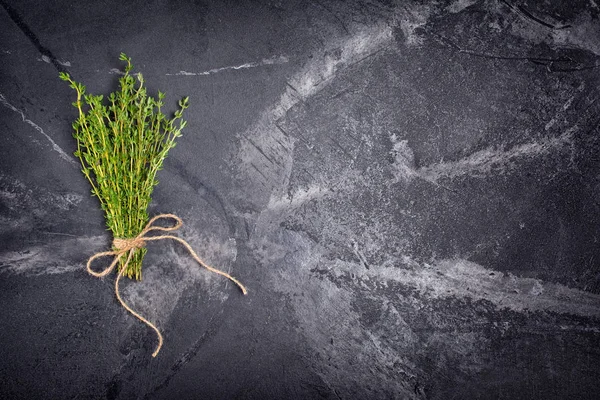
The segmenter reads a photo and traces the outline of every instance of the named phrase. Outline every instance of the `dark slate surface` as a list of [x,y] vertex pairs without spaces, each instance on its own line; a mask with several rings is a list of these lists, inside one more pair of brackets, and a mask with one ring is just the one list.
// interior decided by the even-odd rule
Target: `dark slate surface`
[[[101,1],[91,2],[0,0],[0,327],[0,398],[155,399],[334,399],[598,398],[600,354],[600,162],[598,69],[600,52],[599,4],[594,1],[331,1],[233,2]],[[108,93],[117,83],[120,51],[130,55],[152,90],[166,90],[168,105],[189,94],[188,127],[160,173],[150,213],[173,212],[187,223],[180,233],[210,263],[231,272],[250,288],[246,298],[230,283],[199,268],[181,248],[171,243],[153,243],[145,262],[143,282],[124,282],[123,297],[162,329],[166,343],[156,360],[151,357],[157,337],[118,304],[113,291],[114,276],[100,281],[85,272],[84,262],[92,253],[108,249],[110,241],[101,212],[77,166],[71,132],[73,92],[58,78],[58,71],[68,71],[92,92]]]

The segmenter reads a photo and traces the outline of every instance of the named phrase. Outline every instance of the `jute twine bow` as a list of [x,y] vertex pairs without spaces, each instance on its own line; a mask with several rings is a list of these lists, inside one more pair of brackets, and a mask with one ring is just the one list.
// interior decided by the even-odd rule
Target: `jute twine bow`
[[[115,289],[116,295],[121,305],[136,317],[150,327],[157,333],[159,341],[158,345],[152,356],[156,357],[162,347],[163,341],[162,335],[156,326],[127,305],[121,297],[119,291],[119,281],[130,261],[135,249],[145,246],[146,242],[159,240],[170,239],[177,241],[182,244],[199,264],[210,271],[223,276],[234,282],[242,291],[244,295],[248,294],[246,288],[236,279],[230,275],[222,271],[212,267],[204,262],[199,257],[186,241],[176,236],[169,235],[151,236],[146,235],[152,231],[174,231],[179,229],[183,224],[182,220],[177,216],[173,214],[161,214],[152,218],[138,236],[129,239],[121,238],[114,238],[113,243],[113,247],[117,250],[98,253],[90,257],[87,263],[87,271],[92,275],[98,277],[103,277],[110,273],[115,267],[123,256],[128,253],[126,261],[121,268],[115,281]],[[90,266],[94,260],[106,256],[115,256],[109,267],[99,272],[93,271]],[[171,227],[154,226],[153,223],[160,219],[168,219],[168,218],[176,220],[176,224]]]

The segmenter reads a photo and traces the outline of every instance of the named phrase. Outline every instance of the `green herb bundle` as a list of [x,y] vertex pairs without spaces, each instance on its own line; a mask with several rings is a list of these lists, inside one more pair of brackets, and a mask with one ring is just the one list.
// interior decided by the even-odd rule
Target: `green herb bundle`
[[[124,74],[119,80],[120,89],[110,94],[106,103],[101,95],[86,94],[84,85],[76,82],[66,73],[60,73],[60,78],[68,83],[77,93],[77,101],[73,103],[79,113],[79,117],[73,124],[74,136],[77,141],[77,150],[75,154],[81,161],[83,173],[91,184],[93,194],[98,198],[105,213],[107,226],[112,232],[114,238],[133,238],[141,232],[148,221],[147,209],[150,203],[153,189],[157,183],[156,174],[161,168],[169,150],[175,146],[175,141],[187,123],[182,118],[183,112],[188,106],[188,97],[181,100],[173,118],[169,119],[161,111],[165,95],[159,91],[157,99],[147,95],[142,73],[135,74],[138,80],[130,73],[132,69],[131,59],[122,53],[119,59],[127,63]],[[132,256],[123,275],[140,281],[142,261],[147,249],[139,247]],[[121,257],[119,266],[120,270],[126,262],[126,257]]]

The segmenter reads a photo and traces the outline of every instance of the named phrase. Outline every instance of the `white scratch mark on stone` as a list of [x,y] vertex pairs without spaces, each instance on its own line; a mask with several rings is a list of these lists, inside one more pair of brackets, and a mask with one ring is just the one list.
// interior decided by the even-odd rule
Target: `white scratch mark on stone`
[[85,268],[84,263],[72,262],[73,255],[80,255],[83,249],[88,249],[90,255],[105,248],[108,243],[108,236],[100,236],[80,237],[67,239],[60,242],[53,241],[42,245],[33,245],[23,250],[0,253],[0,272],[18,274],[26,274],[32,276],[61,274],[83,269]]
[[246,63],[241,65],[216,68],[207,71],[197,72],[193,72],[181,71],[177,73],[167,73],[166,76],[205,76],[230,70],[238,70],[254,68],[266,65],[284,64],[289,62],[288,57],[284,56],[278,56],[269,58],[268,58],[258,62],[254,62]]
[[51,144],[53,150],[57,152],[62,159],[74,165],[78,165],[78,163],[59,147],[50,136],[45,133],[42,128],[26,117],[23,111],[20,110],[8,102],[5,97],[1,92],[0,94],[0,101],[4,106],[21,115],[23,121],[31,126],[44,136]]
[[[575,98],[575,96],[571,96],[563,105],[561,109],[551,120],[546,123],[544,128],[546,132],[547,131],[550,130],[558,121],[557,117],[569,109],[573,102]],[[582,84],[579,89],[580,91],[583,90],[584,85]]]
[[[17,218],[9,217],[10,213],[4,215],[0,214],[0,218],[5,217],[6,219],[0,223],[0,234],[9,232],[13,229],[28,229],[32,217],[42,218],[49,214],[66,211],[70,210],[82,201],[83,197],[77,193],[56,193],[37,187],[33,189],[29,189],[24,183],[12,177],[0,174],[0,200],[5,208],[16,213]],[[29,212],[22,212],[27,209]]]
[[[108,73],[112,75],[119,75],[124,76],[125,74],[125,72],[120,70],[116,68],[113,68],[109,70]],[[140,74],[138,73],[130,73],[130,75],[137,76]],[[99,72],[99,70],[95,70],[98,72]]]
[[[51,63],[52,62],[51,58],[45,55],[42,55],[41,58],[36,59],[39,61],[42,61],[47,63]],[[68,61],[63,61],[56,59],[56,62],[60,65],[68,67],[71,67],[71,63]]]
[[573,134],[579,127],[574,126],[561,135],[557,137],[544,138],[538,141],[519,145],[512,148],[506,151],[494,148],[488,148],[474,153],[464,158],[457,161],[447,162],[443,162],[419,168],[416,172],[418,176],[434,183],[441,179],[451,179],[459,176],[463,176],[467,175],[477,177],[483,177],[491,175],[505,174],[510,172],[517,168],[517,162],[526,158],[543,156],[548,154],[552,151],[562,148],[570,143]]
[[451,13],[458,13],[474,4],[478,2],[478,0],[457,0],[452,3],[446,7],[446,11],[450,12]]
[[455,259],[457,260],[443,260],[434,265],[426,265],[408,269],[393,267],[373,267],[368,270],[356,264],[338,262],[332,270],[338,273],[347,272],[370,278],[397,282],[415,288],[420,292],[433,298],[444,298],[455,297],[489,301],[499,308],[505,308],[515,311],[548,311],[560,313],[596,317],[600,316],[600,296],[559,284],[546,282],[533,278],[525,278],[489,269],[467,260]]
[[362,29],[350,36],[331,42],[322,54],[315,56],[311,62],[289,81],[293,88],[288,88],[280,100],[280,107],[275,110],[280,117],[292,106],[319,92],[336,76],[338,71],[376,54],[388,46],[393,40],[393,30],[388,24],[381,24]]

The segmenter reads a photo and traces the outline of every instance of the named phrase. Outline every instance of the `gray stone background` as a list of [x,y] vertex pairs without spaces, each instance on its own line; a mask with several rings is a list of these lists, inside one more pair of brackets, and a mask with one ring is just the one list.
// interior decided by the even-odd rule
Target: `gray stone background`
[[[600,63],[600,7],[596,1],[457,0],[453,1],[130,1],[0,0],[0,398],[13,399],[465,399],[598,398],[600,355],[600,163],[598,67]],[[180,97],[190,96],[187,128],[159,174],[150,214],[173,212],[187,224],[179,233],[211,264],[231,272],[250,289],[245,297],[229,282],[200,268],[177,243],[151,243],[141,282],[123,282],[123,297],[140,313],[156,323],[165,336],[165,345],[156,360],[150,356],[156,345],[155,334],[120,306],[113,291],[114,276],[100,280],[85,273],[85,260],[95,252],[107,250],[111,240],[98,205],[73,156],[74,93],[57,75],[66,70],[94,94],[114,91],[122,67],[118,54],[124,51],[144,75],[151,91],[164,90],[172,111]]]

